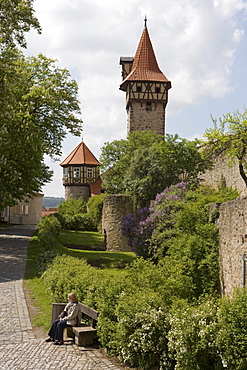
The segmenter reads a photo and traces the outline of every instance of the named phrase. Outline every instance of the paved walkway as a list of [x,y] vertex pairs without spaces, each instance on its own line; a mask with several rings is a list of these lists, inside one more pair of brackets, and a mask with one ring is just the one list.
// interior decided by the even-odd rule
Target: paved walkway
[[43,338],[36,339],[31,324],[22,286],[25,266],[27,247],[34,229],[32,226],[13,226],[5,229],[0,229],[0,290],[1,294],[0,309],[0,370],[41,370],[45,369],[64,370],[68,369],[79,370],[117,370],[121,369],[111,362],[106,358],[96,349],[86,349],[75,345],[68,341],[64,346],[54,346],[53,343],[46,343]]

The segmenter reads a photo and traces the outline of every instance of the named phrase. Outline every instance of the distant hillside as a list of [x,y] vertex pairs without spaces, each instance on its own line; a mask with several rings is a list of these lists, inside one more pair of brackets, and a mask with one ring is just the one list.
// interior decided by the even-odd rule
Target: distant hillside
[[61,203],[65,200],[64,199],[63,197],[52,197],[44,196],[43,199],[43,205],[45,208],[56,207]]

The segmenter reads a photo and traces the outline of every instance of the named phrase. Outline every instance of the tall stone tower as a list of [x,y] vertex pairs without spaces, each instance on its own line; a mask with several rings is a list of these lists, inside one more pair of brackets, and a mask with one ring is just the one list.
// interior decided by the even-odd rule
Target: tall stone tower
[[171,87],[171,83],[159,68],[146,25],[147,20],[145,18],[145,25],[136,53],[134,58],[126,57],[120,57],[120,65],[122,65],[122,78],[123,80],[120,86],[120,89],[126,92],[126,106],[128,117],[128,133],[135,131],[149,130],[156,132],[161,135],[165,135],[165,111],[168,100],[168,91]]
[[100,194],[104,190],[100,187],[102,182],[100,178],[99,171],[99,166],[100,164],[96,158],[85,144],[84,142],[81,142],[69,155],[60,165],[63,167],[63,184],[65,187],[65,200],[71,197],[77,199],[81,197],[86,201],[92,196]]

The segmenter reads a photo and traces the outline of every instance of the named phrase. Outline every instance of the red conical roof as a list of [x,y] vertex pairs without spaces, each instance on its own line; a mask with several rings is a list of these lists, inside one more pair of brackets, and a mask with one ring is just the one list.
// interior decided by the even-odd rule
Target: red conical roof
[[126,88],[126,83],[130,81],[150,81],[163,82],[167,82],[169,85],[168,90],[171,86],[171,83],[167,78],[161,71],[158,66],[158,64],[154,52],[147,28],[144,28],[138,47],[136,52],[131,70],[129,74],[125,79],[120,86],[120,89],[125,90]]
[[71,165],[83,165],[81,164],[90,165],[100,165],[100,164],[96,158],[88,148],[85,144],[86,143],[81,142],[69,155],[60,165],[62,166]]

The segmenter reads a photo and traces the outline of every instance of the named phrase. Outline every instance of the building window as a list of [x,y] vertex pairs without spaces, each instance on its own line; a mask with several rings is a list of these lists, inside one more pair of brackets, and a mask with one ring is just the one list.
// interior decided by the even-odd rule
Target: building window
[[93,169],[91,168],[87,168],[87,178],[93,178]]
[[152,110],[152,103],[151,102],[147,102],[146,105],[146,110],[147,112],[151,112]]
[[68,167],[66,167],[64,168],[63,169],[64,178],[68,178]]
[[156,87],[155,90],[156,93],[160,93],[161,89],[160,91],[160,87]]
[[80,168],[78,167],[74,167],[73,170],[73,178],[79,179],[80,177]]
[[24,215],[28,215],[28,205],[27,204],[25,205],[20,206],[22,207],[21,214]]
[[137,85],[137,92],[142,92],[142,85]]
[[20,214],[20,205],[18,204],[14,206],[14,215]]

